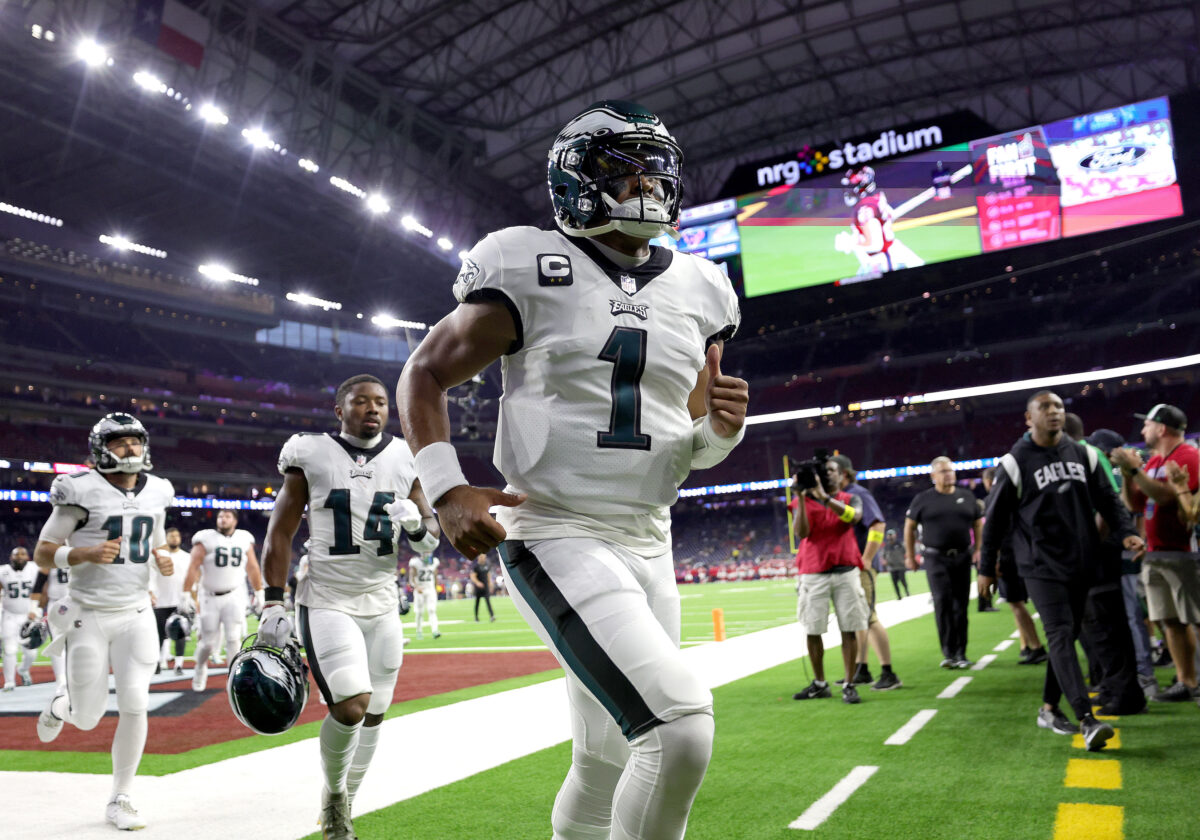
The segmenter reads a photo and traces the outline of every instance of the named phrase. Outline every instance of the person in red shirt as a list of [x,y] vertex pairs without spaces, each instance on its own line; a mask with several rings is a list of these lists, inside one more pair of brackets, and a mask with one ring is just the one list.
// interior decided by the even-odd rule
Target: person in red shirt
[[853,524],[861,519],[861,502],[851,495],[831,487],[827,470],[821,469],[815,485],[793,500],[795,535],[801,541],[796,557],[800,578],[798,618],[807,636],[807,646],[815,678],[809,686],[794,695],[794,699],[801,700],[831,697],[832,693],[825,679],[823,633],[827,630],[829,604],[832,599],[842,638],[842,654],[845,676],[842,692],[843,703],[858,704],[860,699],[852,679],[857,657],[856,633],[867,629],[868,607],[859,572],[862,565],[860,552],[854,536]]
[[1163,622],[1168,647],[1176,664],[1178,681],[1153,699],[1162,702],[1200,700],[1195,663],[1195,645],[1187,624],[1200,628],[1200,571],[1195,554],[1190,551],[1190,533],[1180,512],[1177,490],[1168,479],[1167,464],[1172,462],[1189,476],[1189,489],[1195,493],[1200,472],[1200,451],[1183,440],[1187,424],[1186,415],[1176,406],[1158,404],[1145,415],[1134,415],[1144,420],[1142,435],[1152,454],[1144,466],[1139,452],[1128,448],[1113,450],[1112,460],[1123,472],[1122,497],[1131,510],[1144,513],[1147,549],[1142,572],[1150,620]]

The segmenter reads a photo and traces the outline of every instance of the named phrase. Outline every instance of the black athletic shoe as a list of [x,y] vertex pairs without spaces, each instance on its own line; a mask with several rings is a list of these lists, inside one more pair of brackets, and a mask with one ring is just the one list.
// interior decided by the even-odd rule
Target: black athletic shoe
[[896,689],[902,686],[902,682],[894,672],[884,672],[876,682],[870,687],[875,691],[884,691]]
[[1111,700],[1103,704],[1100,704],[1098,714],[1105,716],[1114,716],[1131,715],[1143,713],[1147,710],[1147,704],[1144,697],[1139,696],[1139,699],[1128,702],[1121,702],[1117,700]]
[[1153,655],[1152,663],[1154,667],[1165,667],[1173,665],[1173,661],[1169,649],[1164,643],[1157,650]]
[[810,685],[800,692],[793,695],[793,700],[803,700],[823,698],[830,698],[832,694],[828,684],[820,685],[814,680]]
[[1043,663],[1047,661],[1048,655],[1044,647],[1028,649],[1026,655],[1019,659],[1018,664],[1027,665],[1034,665]]
[[857,704],[861,702],[861,699],[857,691],[852,684],[843,687],[842,692],[842,702],[848,704]]
[[1095,752],[1102,750],[1110,739],[1114,737],[1115,731],[1108,723],[1098,720],[1093,716],[1089,714],[1081,722],[1082,733],[1088,751]]
[[1080,733],[1080,728],[1074,724],[1057,708],[1049,710],[1043,709],[1039,710],[1037,718],[1037,726],[1061,735],[1070,735]]
[[856,669],[853,678],[853,684],[856,685],[873,683],[874,679],[868,667],[864,665],[859,665]]
[[1185,702],[1193,699],[1193,690],[1189,689],[1186,685],[1180,682],[1175,682],[1166,689],[1153,696],[1153,700],[1157,702]]

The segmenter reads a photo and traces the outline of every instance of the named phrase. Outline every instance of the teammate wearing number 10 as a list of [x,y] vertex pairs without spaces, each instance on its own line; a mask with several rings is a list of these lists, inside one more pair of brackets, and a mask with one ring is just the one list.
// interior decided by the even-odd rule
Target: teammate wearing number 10
[[[566,124],[549,152],[549,184],[558,230],[513,227],[490,234],[467,255],[453,290],[460,305],[432,330],[405,366],[398,388],[402,422],[424,488],[451,543],[469,558],[499,547],[515,605],[563,664],[573,715],[573,763],[550,816],[555,840],[595,838],[679,839],[710,759],[713,738],[712,695],[680,655],[680,609],[671,553],[669,508],[689,470],[718,464],[740,440],[748,401],[746,382],[719,372],[723,344],[740,323],[737,299],[729,280],[709,261],[649,244],[650,239],[675,231],[680,209],[682,152],[656,115],[630,102],[606,101],[595,104]],[[501,357],[504,381],[494,462],[508,483],[507,492],[468,486],[450,442],[445,390],[469,379]]]
[[321,816],[323,836],[329,840],[352,840],[351,805],[374,752],[383,715],[391,703],[404,649],[397,588],[398,538],[404,535],[410,548],[421,555],[434,551],[440,531],[419,485],[408,445],[384,431],[388,415],[388,393],[380,379],[362,374],[342,382],[335,394],[335,413],[342,425],[339,433],[294,435],[282,448],[278,466],[285,479],[270,520],[264,546],[265,604],[258,633],[260,643],[284,649],[293,631],[282,602],[292,553],[292,543],[307,504],[310,530],[309,567],[295,595],[297,617],[310,669],[329,709],[318,736],[324,780]]
[[170,481],[148,474],[152,467],[147,431],[135,417],[117,412],[100,419],[89,435],[90,456],[95,469],[56,477],[49,492],[53,508],[35,548],[35,562],[44,572],[70,568],[68,596],[51,604],[49,620],[53,640],[46,653],[54,654],[66,647],[66,682],[37,720],[37,734],[44,743],[56,739],[67,721],[80,730],[93,730],[107,711],[109,666],[114,677],[119,718],[112,744],[113,787],[105,818],[118,829],[135,830],[147,825],[131,804],[129,793],[146,742],[150,682],[158,659],[158,634],[148,590],[148,562],[153,559],[162,575],[177,573],[166,549],[165,517],[174,495]]

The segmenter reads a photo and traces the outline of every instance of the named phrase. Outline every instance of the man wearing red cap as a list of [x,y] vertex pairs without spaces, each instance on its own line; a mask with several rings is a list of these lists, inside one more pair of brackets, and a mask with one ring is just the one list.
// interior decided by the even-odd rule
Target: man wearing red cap
[[1200,701],[1194,657],[1196,648],[1186,625],[1200,625],[1200,578],[1195,555],[1190,552],[1190,534],[1180,515],[1177,493],[1168,479],[1166,463],[1173,462],[1188,472],[1190,489],[1195,492],[1200,474],[1200,451],[1185,442],[1186,415],[1176,406],[1157,404],[1146,414],[1134,415],[1143,420],[1142,436],[1152,454],[1144,466],[1139,452],[1129,448],[1113,449],[1112,460],[1123,472],[1122,498],[1134,512],[1144,512],[1147,549],[1142,574],[1151,621],[1163,622],[1169,650],[1176,665],[1178,682],[1153,697],[1160,702]]

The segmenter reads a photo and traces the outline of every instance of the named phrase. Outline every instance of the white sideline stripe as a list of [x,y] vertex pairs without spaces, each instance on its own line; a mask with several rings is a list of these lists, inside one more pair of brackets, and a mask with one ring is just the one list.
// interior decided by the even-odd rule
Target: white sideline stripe
[[856,766],[827,793],[814,803],[799,817],[788,825],[788,829],[807,830],[815,830],[832,815],[835,810],[842,804],[878,770],[879,766]]
[[904,725],[885,741],[885,745],[903,745],[912,739],[918,731],[936,715],[937,709],[925,709],[918,712]]
[[[355,802],[356,815],[380,809],[570,740],[570,724],[563,677],[383,721],[379,746]],[[148,825],[138,838],[216,837],[293,840],[313,833],[319,805],[320,778],[318,740],[313,738],[161,776],[137,776],[130,796]],[[104,820],[104,807],[112,788],[109,774],[0,771],[0,790],[21,790],[22,807],[5,816],[3,838],[43,837],[76,840],[114,840],[113,830]],[[806,637],[797,621],[682,651],[703,684],[714,688],[806,656]],[[877,604],[878,617],[887,626],[930,614],[933,606],[917,597]],[[483,743],[461,724],[463,719],[504,721]],[[824,638],[827,649],[840,644],[840,633],[834,620]],[[150,727],[170,726],[171,719],[155,718]],[[74,733],[69,729],[59,737],[68,745]],[[203,803],[196,799],[196,791],[204,791]],[[794,678],[799,683],[802,674],[798,666]]]
[[969,676],[964,676],[956,679],[940,693],[937,696],[938,699],[951,699],[958,695],[972,680],[973,678]]
[[1014,631],[1010,636],[1009,638],[1015,640],[1020,638],[1020,634],[1019,631]]
[[992,650],[999,652],[1007,650],[1014,643],[1014,639],[1005,639],[998,643]]
[[970,669],[974,671],[981,671],[998,658],[995,654],[988,654],[981,657]]

